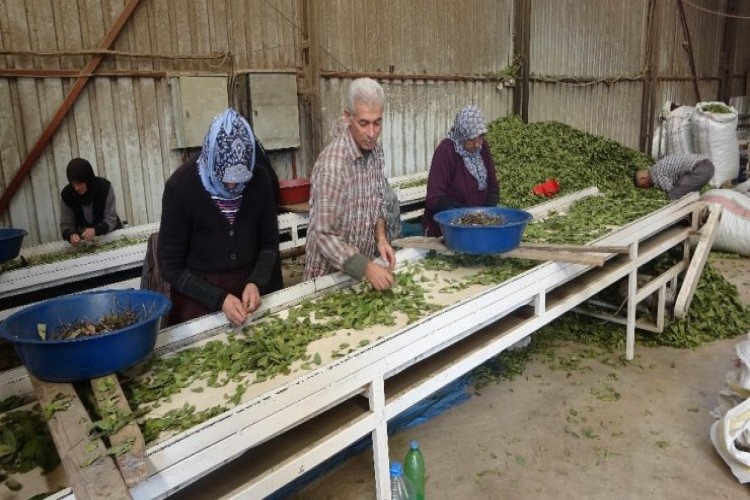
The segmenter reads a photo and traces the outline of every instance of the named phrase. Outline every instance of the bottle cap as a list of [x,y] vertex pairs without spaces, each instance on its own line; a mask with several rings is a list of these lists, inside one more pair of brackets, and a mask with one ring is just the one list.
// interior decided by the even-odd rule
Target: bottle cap
[[393,476],[398,476],[402,475],[402,466],[400,462],[398,461],[392,461],[390,464],[390,474]]
[[417,440],[412,440],[410,443],[410,449],[415,450],[416,450],[419,448],[419,444]]

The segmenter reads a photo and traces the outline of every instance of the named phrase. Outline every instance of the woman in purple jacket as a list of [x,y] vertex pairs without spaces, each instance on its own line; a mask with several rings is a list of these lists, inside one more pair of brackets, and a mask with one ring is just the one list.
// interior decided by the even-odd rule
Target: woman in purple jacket
[[440,143],[434,153],[428,178],[426,204],[422,225],[427,236],[441,236],[440,226],[432,219],[434,214],[451,208],[481,206],[496,206],[499,199],[499,189],[494,165],[488,145],[484,140],[484,135],[487,131],[486,123],[482,112],[475,106],[470,105],[463,108],[457,115],[454,123],[446,138]]

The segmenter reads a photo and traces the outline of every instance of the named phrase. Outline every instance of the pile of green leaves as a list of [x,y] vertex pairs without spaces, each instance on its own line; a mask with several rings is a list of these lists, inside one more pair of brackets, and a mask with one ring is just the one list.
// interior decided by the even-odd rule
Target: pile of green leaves
[[712,104],[703,105],[701,108],[703,111],[712,113],[721,114],[727,114],[731,113],[731,109],[727,106],[723,104],[719,103],[710,103]]
[[[549,122],[525,124],[516,116],[499,119],[490,124],[487,139],[495,160],[502,193],[501,204],[526,208],[543,201],[530,193],[532,186],[550,177],[558,178],[562,188],[561,195],[596,185],[604,196],[586,198],[574,204],[565,215],[556,215],[527,226],[524,236],[526,241],[585,244],[668,203],[661,191],[636,189],[632,183],[632,174],[636,169],[648,167],[652,162],[648,157],[610,140],[580,131],[559,123]],[[750,330],[750,310],[740,300],[736,288],[708,264],[704,269],[686,319],[670,323],[662,334],[654,334],[637,331],[637,343],[646,345],[693,348],[714,340],[734,337]],[[569,312],[533,334],[531,345],[525,349],[504,351],[489,364],[475,369],[474,380],[479,385],[503,378],[511,378],[523,372],[526,362],[533,357],[550,352],[555,343],[562,341],[574,341],[598,348],[605,353],[623,353],[625,345],[625,326]],[[668,254],[654,267],[665,269],[675,262]]]
[[[530,192],[533,186],[550,178],[557,178],[561,187],[560,196],[593,186],[605,193],[635,191],[631,177],[635,170],[648,167],[653,163],[649,157],[609,139],[587,133],[557,122],[543,122],[526,124],[516,115],[496,120],[489,125],[486,139],[493,156],[501,189],[501,205],[520,208],[532,206],[544,200]],[[663,198],[663,194],[648,189],[640,192],[643,198]]]
[[528,225],[524,233],[524,240],[536,242],[586,244],[609,233],[614,229],[634,221],[666,205],[667,200],[663,198],[652,198],[639,196],[639,192],[627,191],[619,194],[613,193],[585,198],[573,204],[565,215],[557,214],[540,221],[535,221]]

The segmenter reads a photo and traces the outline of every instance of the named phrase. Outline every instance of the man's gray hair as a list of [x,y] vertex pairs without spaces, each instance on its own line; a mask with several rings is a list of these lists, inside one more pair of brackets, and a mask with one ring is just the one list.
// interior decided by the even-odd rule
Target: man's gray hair
[[360,102],[370,106],[375,105],[384,106],[384,92],[382,87],[376,80],[369,78],[358,78],[353,81],[349,87],[347,99],[347,108],[350,113],[355,114],[355,103]]

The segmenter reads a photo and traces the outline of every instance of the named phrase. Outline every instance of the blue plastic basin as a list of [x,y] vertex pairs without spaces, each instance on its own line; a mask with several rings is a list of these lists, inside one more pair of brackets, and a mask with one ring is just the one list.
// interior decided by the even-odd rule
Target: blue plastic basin
[[[141,290],[105,290],[60,297],[29,306],[12,314],[0,324],[0,337],[13,343],[20,359],[31,374],[40,379],[53,382],[66,382],[94,378],[123,370],[137,363],[150,354],[154,347],[161,317],[169,311],[171,303],[168,297],[156,292]],[[38,333],[38,324],[46,324],[47,337],[51,338],[57,327],[81,320],[95,321],[108,314],[121,313],[130,309],[140,313],[141,320],[125,328],[106,333],[66,340],[42,340]]]
[[[522,210],[504,207],[467,207],[442,211],[433,216],[434,220],[439,224],[447,247],[452,250],[457,252],[477,255],[503,253],[514,249],[520,244],[526,225],[534,217],[530,213]],[[464,214],[478,212],[494,216],[502,216],[505,222],[501,225],[487,226],[460,225],[453,222]]]
[[23,239],[28,233],[25,229],[9,228],[0,228],[0,264],[13,259],[19,255]]

